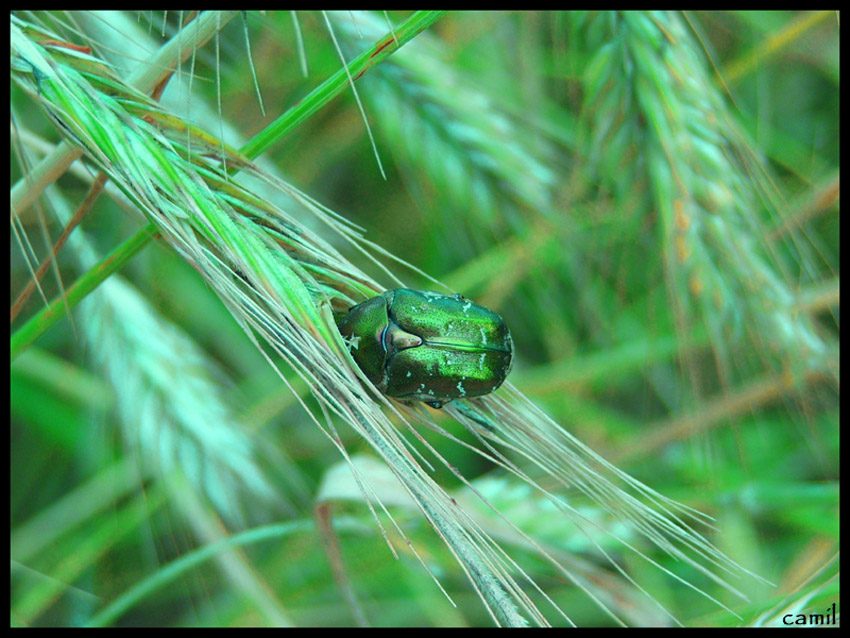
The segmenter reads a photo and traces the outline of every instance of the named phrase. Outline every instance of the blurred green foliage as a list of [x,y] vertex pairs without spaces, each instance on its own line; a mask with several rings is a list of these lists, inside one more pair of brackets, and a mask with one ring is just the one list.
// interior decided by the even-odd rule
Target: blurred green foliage
[[[384,181],[350,91],[307,121],[262,158],[293,183],[365,230],[369,240],[508,318],[519,355],[510,381],[594,450],[646,484],[717,519],[715,542],[735,560],[777,585],[738,583],[749,603],[731,597],[700,574],[681,573],[740,614],[740,620],[630,554],[618,555],[636,580],[685,624],[781,624],[782,609],[800,607],[813,614],[838,601],[838,257],[839,90],[837,14],[777,11],[669,14],[452,13],[356,83],[388,178]],[[135,473],[113,425],[111,389],[90,362],[72,324],[65,320],[11,367],[11,439],[12,624],[50,625],[84,624],[107,602],[197,545],[184,511],[162,497],[153,478]],[[234,377],[228,399],[238,406],[249,434],[262,442],[264,465],[282,497],[275,510],[255,513],[255,524],[288,518],[310,520],[318,484],[340,458],[195,272],[164,246],[149,246],[124,272],[163,316],[182,327]],[[340,60],[321,13],[298,13],[302,53],[290,12],[265,12],[228,24],[217,45],[198,50],[192,101],[164,94],[163,101],[230,143],[246,140],[340,67]],[[372,625],[489,625],[481,606],[447,550],[417,515],[398,513],[407,535],[459,607],[451,607],[393,528],[387,528],[400,555],[395,561],[362,502],[338,506],[356,520],[338,531],[347,575]],[[355,621],[334,580],[317,531],[308,525],[241,549],[289,621],[301,625],[348,625]],[[232,571],[207,562],[160,589],[115,621],[123,625],[267,624],[276,621]],[[529,552],[514,546],[517,559],[578,625],[610,624],[593,603]],[[139,227],[140,220],[102,197],[83,227],[105,252]],[[330,20],[348,58],[387,32],[383,15],[340,14]],[[470,480],[494,478],[490,463],[432,432],[422,434]],[[628,597],[608,565],[565,538],[584,576],[602,583],[613,599]],[[51,124],[13,85],[11,104],[18,128],[56,142]],[[178,14],[144,13],[129,17],[154,39],[177,28]],[[110,16],[39,16],[98,38],[97,24]],[[629,600],[634,625],[667,622],[647,599]],[[31,277],[12,241],[12,299]],[[86,184],[69,173],[56,184],[71,202],[83,199]],[[518,524],[538,524],[550,515],[543,504],[513,513]],[[267,115],[260,113],[246,55],[245,25]],[[30,239],[44,253],[37,214],[25,219]],[[508,510],[528,497],[495,491],[494,502]],[[74,265],[60,256],[57,266],[65,285],[74,280]],[[435,287],[413,273],[398,270],[409,287]],[[349,451],[366,451],[348,430],[339,431]],[[434,470],[443,485],[461,487],[448,469]],[[26,173],[12,147],[12,183]],[[642,546],[656,560],[678,574],[674,560]],[[695,208],[677,208],[682,191],[694,195]],[[43,282],[48,300],[59,293],[55,277]],[[470,435],[445,419],[449,432],[468,441]],[[303,77],[298,57],[303,53],[310,75]],[[66,517],[62,498],[81,519]],[[299,380],[294,389],[311,401]]]

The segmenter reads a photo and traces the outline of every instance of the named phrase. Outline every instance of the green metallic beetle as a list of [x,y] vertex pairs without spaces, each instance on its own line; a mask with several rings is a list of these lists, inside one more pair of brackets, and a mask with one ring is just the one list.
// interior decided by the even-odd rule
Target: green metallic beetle
[[512,364],[512,340],[506,324],[501,316],[460,296],[407,289],[388,290],[352,308],[338,322],[339,331],[346,337],[355,361],[367,377],[385,395],[404,400],[419,400],[437,409],[455,399],[482,396],[495,390],[505,381]]

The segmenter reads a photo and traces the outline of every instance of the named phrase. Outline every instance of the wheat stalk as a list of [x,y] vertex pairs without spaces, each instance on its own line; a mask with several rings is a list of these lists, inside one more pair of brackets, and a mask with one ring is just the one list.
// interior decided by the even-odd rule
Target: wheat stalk
[[[706,323],[723,370],[743,369],[748,352],[755,351],[764,366],[790,369],[798,379],[807,371],[829,371],[832,347],[816,330],[808,313],[797,311],[797,293],[787,282],[784,264],[766,244],[757,185],[764,170],[729,115],[723,97],[709,79],[702,53],[680,17],[673,13],[639,13],[583,15],[575,20],[575,34],[584,49],[595,52],[583,69],[587,131],[585,142],[592,174],[624,209],[638,207],[636,215],[658,215],[662,249],[672,296],[681,313],[680,330],[695,320]],[[727,349],[730,343],[740,344],[733,353]]]
[[[522,233],[528,228],[527,213],[550,215],[556,176],[548,163],[553,150],[503,105],[462,76],[444,59],[445,53],[438,41],[424,34],[363,80],[363,95],[375,120],[408,172],[418,175],[414,183],[429,183],[425,196],[440,202],[428,207],[441,217],[439,223],[447,230],[439,244],[452,258],[475,253],[470,249],[481,246],[480,237],[503,236],[510,230]],[[385,29],[385,21],[376,15],[364,12],[331,14],[342,41],[349,51],[357,50]]]

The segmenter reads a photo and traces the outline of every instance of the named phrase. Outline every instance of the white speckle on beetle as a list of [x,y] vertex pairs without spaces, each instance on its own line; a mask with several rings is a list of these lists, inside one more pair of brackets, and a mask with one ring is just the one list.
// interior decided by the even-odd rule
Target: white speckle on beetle
[[487,345],[487,335],[485,330],[484,327],[480,327],[479,329],[481,336],[481,344],[483,345]]
[[478,367],[479,365],[479,370],[483,370],[484,368],[484,364],[486,357],[486,353],[482,353],[479,357],[479,362]]
[[406,378],[410,378],[412,376],[412,372],[408,370],[406,374]]
[[459,392],[459,397],[463,397],[467,394],[463,386],[462,382],[458,382],[457,386],[456,386]]
[[359,349],[359,343],[362,337],[359,336],[351,336],[351,337],[344,339],[349,350],[354,350]]

